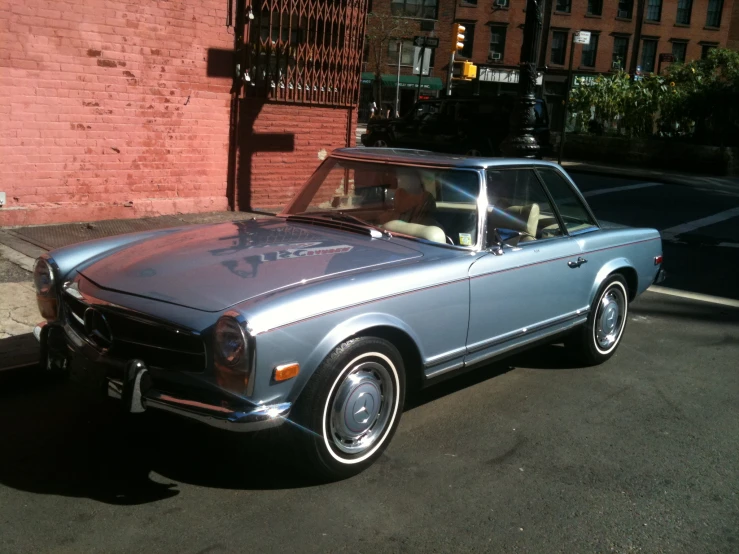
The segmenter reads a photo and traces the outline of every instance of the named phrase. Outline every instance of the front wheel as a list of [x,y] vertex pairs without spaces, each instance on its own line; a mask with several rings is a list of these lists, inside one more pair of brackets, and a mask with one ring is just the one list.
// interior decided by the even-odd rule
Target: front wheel
[[334,350],[319,367],[301,394],[293,411],[291,428],[305,456],[319,475],[332,480],[345,478],[359,473],[374,463],[390,441],[398,425],[402,413],[405,393],[405,371],[401,354],[389,341],[373,337],[363,337],[346,341]]
[[567,343],[584,364],[591,365],[598,365],[609,359],[615,352],[622,338],[628,315],[628,291],[625,279],[620,275],[610,275],[601,286],[591,308],[586,325],[576,331]]

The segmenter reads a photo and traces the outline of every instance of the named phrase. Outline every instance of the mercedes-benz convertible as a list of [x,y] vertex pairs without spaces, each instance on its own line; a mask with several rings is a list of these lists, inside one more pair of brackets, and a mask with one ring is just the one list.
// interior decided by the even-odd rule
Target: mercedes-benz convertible
[[150,231],[97,240],[49,252],[37,261],[34,274],[39,306],[45,321],[36,328],[45,369],[96,375],[127,412],[164,410],[238,432],[282,426],[300,452],[300,460],[329,478],[347,477],[371,465],[388,445],[401,419],[407,388],[425,386],[512,353],[547,342],[563,342],[584,364],[601,364],[614,354],[623,336],[630,302],[662,277],[662,246],[658,230],[600,225],[570,177],[556,164],[531,160],[470,158],[419,151],[363,148],[337,150],[330,155],[279,215],[235,222]]

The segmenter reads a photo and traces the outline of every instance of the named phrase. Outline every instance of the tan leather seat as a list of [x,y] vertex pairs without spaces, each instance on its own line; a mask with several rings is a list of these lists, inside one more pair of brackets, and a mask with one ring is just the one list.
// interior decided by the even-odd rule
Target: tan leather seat
[[386,222],[382,227],[386,230],[428,240],[433,242],[442,243],[446,243],[446,236],[444,232],[440,227],[431,225],[424,225],[397,220]]
[[515,205],[509,207],[504,210],[499,210],[494,208],[492,212],[488,214],[488,226],[491,228],[497,228],[510,229],[516,231],[521,231],[527,233],[532,236],[525,236],[521,238],[521,242],[535,240],[540,214],[540,207],[538,203],[531,203],[533,204],[520,206]]

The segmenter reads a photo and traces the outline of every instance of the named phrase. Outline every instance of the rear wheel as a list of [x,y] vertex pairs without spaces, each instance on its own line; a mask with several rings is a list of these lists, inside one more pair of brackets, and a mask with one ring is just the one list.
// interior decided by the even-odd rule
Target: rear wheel
[[304,455],[319,475],[332,480],[345,478],[359,473],[371,465],[382,453],[394,434],[402,413],[405,394],[405,372],[402,358],[398,350],[388,341],[371,336],[348,340],[335,349],[320,366],[300,395],[291,418],[297,424],[291,427]]
[[567,343],[582,362],[588,365],[595,365],[605,362],[614,354],[622,338],[628,316],[628,292],[626,280],[619,273],[608,277],[601,286],[591,307],[586,325],[576,331]]

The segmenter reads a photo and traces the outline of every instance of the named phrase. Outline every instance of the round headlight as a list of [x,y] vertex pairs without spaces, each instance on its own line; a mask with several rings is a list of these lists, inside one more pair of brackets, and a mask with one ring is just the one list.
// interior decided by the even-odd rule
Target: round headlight
[[221,361],[230,366],[236,365],[242,358],[246,350],[246,338],[243,330],[239,323],[234,319],[230,317],[222,317],[217,323],[215,329],[215,350]]
[[38,258],[35,264],[33,274],[34,283],[38,294],[45,296],[49,296],[53,294],[54,278],[54,274],[52,269],[48,262],[43,258]]

